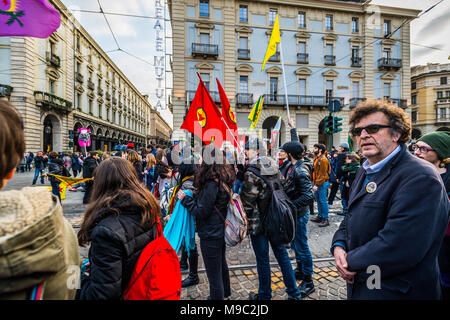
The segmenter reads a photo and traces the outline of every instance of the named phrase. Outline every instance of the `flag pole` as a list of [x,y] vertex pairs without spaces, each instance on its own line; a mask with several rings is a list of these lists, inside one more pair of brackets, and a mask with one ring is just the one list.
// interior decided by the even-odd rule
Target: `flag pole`
[[283,52],[281,38],[280,39],[280,49],[281,61],[282,65],[283,75],[285,90],[285,96],[286,100],[287,110],[288,120],[290,117],[289,105],[288,98],[287,88],[286,79],[285,67],[284,65]]
[[236,139],[228,125],[224,119],[223,116],[221,118],[224,123],[226,126],[228,130],[233,137],[233,139],[236,143],[238,147],[240,152],[242,152],[241,148],[240,147],[239,143]]

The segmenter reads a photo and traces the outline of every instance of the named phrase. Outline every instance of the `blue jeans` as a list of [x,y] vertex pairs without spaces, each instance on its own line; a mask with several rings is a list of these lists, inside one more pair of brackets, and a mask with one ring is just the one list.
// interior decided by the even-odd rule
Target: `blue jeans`
[[52,191],[52,193],[58,197],[61,202],[60,190],[59,189],[59,184],[61,184],[57,181],[51,181]]
[[307,224],[309,220],[309,212],[302,217],[299,217],[297,220],[296,232],[295,237],[291,244],[292,249],[294,250],[297,264],[300,268],[301,265],[301,270],[304,276],[311,276],[313,272],[313,265],[312,256],[308,245],[307,230]]
[[329,211],[327,199],[327,192],[329,184],[328,180],[327,183],[326,181],[322,185],[318,186],[318,190],[315,193],[315,197],[318,207],[318,216],[324,219],[328,219],[329,213]]
[[342,190],[343,192],[344,185],[342,183],[339,185],[341,196],[341,202],[343,207],[343,211],[345,212],[347,207],[347,205],[346,201],[342,195]]
[[[272,296],[270,263],[269,256],[269,240],[263,235],[257,235],[259,236],[250,235],[252,246],[256,257],[258,276],[259,284],[258,297],[263,300],[270,300]],[[290,298],[300,298],[300,292],[296,284],[295,274],[292,267],[286,247],[283,245],[274,246],[271,244],[272,249],[280,267],[283,277],[283,281],[286,287],[286,292]]]
[[35,185],[40,174],[41,179],[41,183],[44,184],[44,176],[43,178],[44,169],[39,169],[35,168],[35,173],[32,184]]
[[241,193],[243,182],[240,180],[236,179],[235,182],[233,189],[233,192],[239,194]]

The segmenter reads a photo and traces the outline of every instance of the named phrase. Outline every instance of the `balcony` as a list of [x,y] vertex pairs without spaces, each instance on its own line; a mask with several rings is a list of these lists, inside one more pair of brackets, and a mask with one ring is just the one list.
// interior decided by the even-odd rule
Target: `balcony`
[[366,98],[352,98],[349,100],[349,104],[350,108],[354,108],[355,107],[360,103],[366,100]]
[[335,66],[336,64],[336,56],[332,55],[325,55],[324,58],[324,64],[326,65],[330,65]]
[[104,94],[104,90],[103,89],[99,87],[97,93],[98,91],[98,95],[100,96],[103,96]]
[[246,60],[250,60],[250,50],[248,49],[238,49],[238,59]]
[[58,68],[61,66],[61,61],[59,57],[55,54],[48,52],[46,52],[46,60],[49,65],[53,67]]
[[95,90],[95,84],[90,80],[88,80],[87,85],[87,87],[91,90]]
[[253,100],[253,94],[245,93],[240,93],[236,95],[236,105],[240,106],[244,106],[245,105],[250,106],[254,103]]
[[401,68],[402,68],[402,59],[384,58],[380,58],[378,61],[378,69],[383,70],[397,70]]
[[280,62],[280,52],[276,52],[275,54],[271,56],[268,60],[270,62]]
[[8,85],[0,84],[0,98],[7,97],[9,98],[11,94],[12,90],[13,92],[13,87],[12,87]]
[[450,96],[448,97],[440,97],[436,99],[436,104],[441,105],[446,104],[450,104]]
[[[338,97],[314,96],[304,95],[288,95],[288,101],[290,106],[297,106],[295,107],[307,106],[311,107],[315,106],[324,107],[328,106],[328,102],[331,98],[331,100],[339,100],[343,106],[344,102],[344,98]],[[265,94],[264,97],[264,104],[269,106],[286,106],[286,95],[279,95]]]
[[80,73],[76,72],[75,75],[75,80],[80,83],[83,83],[84,81],[84,76]]
[[[220,104],[220,97],[219,92],[211,91],[209,91],[210,94],[212,98],[215,103]],[[192,102],[196,93],[196,91],[187,91],[187,99],[189,102],[190,103]]]
[[193,43],[192,46],[192,56],[195,57],[200,56],[198,57],[209,58],[207,57],[217,58],[218,56],[218,45],[205,44],[199,43]]
[[438,116],[436,119],[436,124],[442,125],[443,124],[450,124],[450,117],[442,116]]
[[302,64],[308,64],[308,54],[304,53],[298,53],[297,56],[297,63]]
[[386,100],[391,103],[395,104],[399,107],[403,108],[404,110],[407,106],[407,100],[405,99],[399,99],[391,98],[387,98]]
[[362,65],[362,58],[358,57],[351,57],[351,66],[354,67],[361,67]]
[[35,90],[34,95],[36,101],[36,105],[40,106],[47,109],[53,109],[59,111],[66,112],[70,112],[72,106],[72,102],[69,101],[55,95],[46,92],[36,91]]

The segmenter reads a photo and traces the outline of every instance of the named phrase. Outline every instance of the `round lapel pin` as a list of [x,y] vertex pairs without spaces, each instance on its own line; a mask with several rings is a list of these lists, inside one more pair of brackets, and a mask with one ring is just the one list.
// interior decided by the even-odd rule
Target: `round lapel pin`
[[376,191],[377,187],[376,183],[374,182],[369,182],[366,187],[366,191],[369,193],[372,193]]

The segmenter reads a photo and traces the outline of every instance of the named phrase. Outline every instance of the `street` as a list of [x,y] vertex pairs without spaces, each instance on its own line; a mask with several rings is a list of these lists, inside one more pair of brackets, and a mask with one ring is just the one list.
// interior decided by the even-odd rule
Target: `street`
[[[314,270],[313,279],[316,290],[304,300],[346,300],[346,285],[344,280],[340,278],[335,267],[334,260],[331,256],[329,251],[331,240],[343,217],[336,214],[342,207],[339,200],[335,199],[334,204],[330,208],[330,227],[319,228],[316,223],[308,222],[308,241],[314,261]],[[227,248],[227,260],[230,272],[230,278],[232,293],[231,300],[247,300],[250,292],[258,292],[258,277],[255,257],[248,236],[242,243],[234,247]],[[84,193],[79,191],[75,192],[67,191],[66,198],[62,202],[64,216],[72,225],[75,231],[79,230],[81,219],[86,207],[82,202]],[[201,254],[199,249],[199,276],[200,280],[198,285],[182,289],[181,300],[206,300],[209,294],[209,286]],[[287,298],[281,272],[271,249],[270,255],[272,278],[272,296],[274,300],[286,300]],[[13,179],[9,181],[4,190],[11,190],[20,189],[27,186],[31,186],[34,171],[30,172],[16,173]],[[83,260],[88,257],[88,247],[80,247],[80,255]],[[45,184],[41,185],[39,179],[35,187],[50,187],[50,184],[46,178]],[[294,267],[296,267],[293,250],[288,250]],[[181,274],[183,279],[187,276],[187,272]],[[197,244],[199,248],[199,240],[197,236]],[[317,213],[317,205],[314,212]]]

